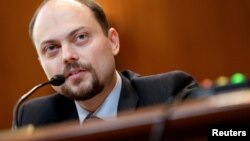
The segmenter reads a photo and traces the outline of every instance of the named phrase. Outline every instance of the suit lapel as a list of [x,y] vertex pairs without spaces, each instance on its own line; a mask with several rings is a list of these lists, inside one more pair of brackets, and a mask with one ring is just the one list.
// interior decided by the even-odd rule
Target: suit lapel
[[126,78],[126,77],[121,74],[120,74],[122,81],[122,86],[121,93],[118,106],[118,112],[126,110],[134,110],[137,106],[138,100],[138,96],[131,84],[130,80]]
[[61,100],[59,100],[57,101],[61,103],[56,105],[60,105],[61,106],[56,106],[57,110],[55,111],[59,112],[56,114],[58,115],[57,118],[58,121],[64,121],[73,120],[77,120],[78,118],[78,116],[75,104],[73,100],[69,100],[69,99],[63,96],[62,96]]

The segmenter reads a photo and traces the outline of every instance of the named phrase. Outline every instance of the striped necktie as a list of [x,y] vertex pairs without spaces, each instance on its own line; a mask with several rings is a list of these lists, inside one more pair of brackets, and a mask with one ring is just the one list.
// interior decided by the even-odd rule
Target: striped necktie
[[86,123],[95,121],[99,121],[97,120],[101,121],[102,119],[96,116],[92,113],[89,113],[83,122],[83,124]]

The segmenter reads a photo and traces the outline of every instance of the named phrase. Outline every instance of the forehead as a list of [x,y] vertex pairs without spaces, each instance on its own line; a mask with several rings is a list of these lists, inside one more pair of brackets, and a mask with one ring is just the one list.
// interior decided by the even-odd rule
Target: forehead
[[52,38],[57,34],[61,34],[64,32],[70,32],[67,30],[75,30],[72,28],[77,28],[80,26],[89,27],[87,26],[92,26],[96,25],[97,21],[95,20],[93,12],[86,6],[76,1],[72,0],[51,0],[46,3],[40,10],[37,16],[34,26],[33,33],[33,37],[35,44],[44,40],[47,38]]

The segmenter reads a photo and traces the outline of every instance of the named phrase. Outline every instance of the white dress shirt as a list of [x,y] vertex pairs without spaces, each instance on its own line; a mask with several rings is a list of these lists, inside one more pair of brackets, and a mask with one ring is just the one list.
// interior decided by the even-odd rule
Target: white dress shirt
[[[122,83],[120,75],[116,71],[117,80],[115,86],[111,92],[107,97],[102,104],[94,113],[95,116],[104,120],[109,120],[117,117],[117,113],[119,98],[120,96]],[[88,111],[83,108],[75,101],[75,103],[78,115],[80,122],[81,125],[82,123],[85,119],[89,113]]]

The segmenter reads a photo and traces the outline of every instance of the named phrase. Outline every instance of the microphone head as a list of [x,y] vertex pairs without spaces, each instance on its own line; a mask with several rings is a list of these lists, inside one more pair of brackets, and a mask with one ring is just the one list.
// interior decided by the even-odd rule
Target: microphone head
[[58,74],[60,75],[56,75],[51,78],[49,82],[51,83],[49,84],[52,84],[54,86],[58,86],[62,85],[65,81],[65,79],[64,75]]

